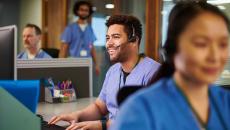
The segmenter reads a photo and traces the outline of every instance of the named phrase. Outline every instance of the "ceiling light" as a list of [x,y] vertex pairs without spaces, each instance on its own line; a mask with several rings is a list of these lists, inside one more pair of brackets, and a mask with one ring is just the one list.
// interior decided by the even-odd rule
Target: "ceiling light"
[[106,16],[105,20],[106,19],[107,21],[110,17],[111,16]]
[[222,10],[225,10],[227,8],[224,6],[218,5],[217,7]]
[[105,8],[109,9],[113,9],[114,8],[114,4],[107,4],[106,3]]
[[92,10],[95,11],[97,10],[97,7],[93,6],[95,7],[92,7]]
[[230,3],[230,0],[208,0],[207,3],[219,5],[217,4],[223,4]]
[[163,15],[167,15],[165,14],[169,13],[165,10],[161,11],[162,16]]

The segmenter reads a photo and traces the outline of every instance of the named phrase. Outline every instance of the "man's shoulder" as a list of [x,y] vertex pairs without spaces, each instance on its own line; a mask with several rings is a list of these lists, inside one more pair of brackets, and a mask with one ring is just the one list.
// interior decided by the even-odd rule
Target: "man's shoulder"
[[222,101],[226,99],[230,101],[230,91],[225,88],[221,87],[217,85],[211,85],[209,86],[209,90],[213,95],[215,97],[221,98],[219,99],[222,100]]
[[160,63],[159,63],[151,58],[146,56],[143,60],[144,60],[144,64],[154,65],[159,66],[160,66]]
[[22,59],[26,52],[24,51],[22,52],[20,52],[17,56],[18,59]]
[[111,73],[115,72],[119,70],[120,70],[121,66],[121,64],[120,63],[116,63],[114,64],[108,69],[107,74],[108,72]]
[[71,29],[77,27],[79,25],[76,23],[69,23],[66,27],[66,29]]
[[73,23],[69,23],[67,26],[71,27],[72,26],[78,26],[78,24],[74,22]]
[[[143,66],[140,68],[142,68],[147,71],[152,70],[154,70],[154,72],[159,68],[161,64],[154,60],[148,57],[145,57],[141,63],[140,62],[140,66]],[[143,67],[144,65],[144,69]]]
[[48,53],[41,49],[41,54],[42,54],[41,58],[52,58]]

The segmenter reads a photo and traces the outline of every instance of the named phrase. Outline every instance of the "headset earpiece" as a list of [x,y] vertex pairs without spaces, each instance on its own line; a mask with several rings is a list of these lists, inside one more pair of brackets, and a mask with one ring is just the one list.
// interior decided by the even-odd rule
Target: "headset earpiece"
[[129,42],[135,42],[136,40],[135,29],[133,25],[132,26],[132,33],[129,37]]

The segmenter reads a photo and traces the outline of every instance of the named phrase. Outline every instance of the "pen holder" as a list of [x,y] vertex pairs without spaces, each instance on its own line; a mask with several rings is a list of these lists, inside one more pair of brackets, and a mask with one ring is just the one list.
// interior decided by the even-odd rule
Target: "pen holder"
[[65,89],[61,90],[60,89],[52,88],[47,87],[46,89],[45,87],[45,100],[46,102],[55,103],[62,103],[76,101],[76,94],[74,89],[73,88],[69,89]]

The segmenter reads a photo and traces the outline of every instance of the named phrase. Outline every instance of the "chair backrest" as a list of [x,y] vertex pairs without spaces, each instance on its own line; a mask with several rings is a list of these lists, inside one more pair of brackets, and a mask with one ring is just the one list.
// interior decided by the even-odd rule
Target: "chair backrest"
[[117,101],[119,107],[130,95],[131,95],[139,90],[145,88],[143,86],[139,85],[135,86],[125,86],[120,89],[117,95]]
[[59,54],[59,50],[55,48],[42,48],[42,50],[43,50],[47,53],[53,58],[58,58]]
[[7,91],[14,97],[30,110],[31,112],[35,113],[36,111],[37,106],[39,97],[40,87],[40,81],[38,80],[16,80],[18,81],[10,80],[0,80],[0,87],[4,88]]

